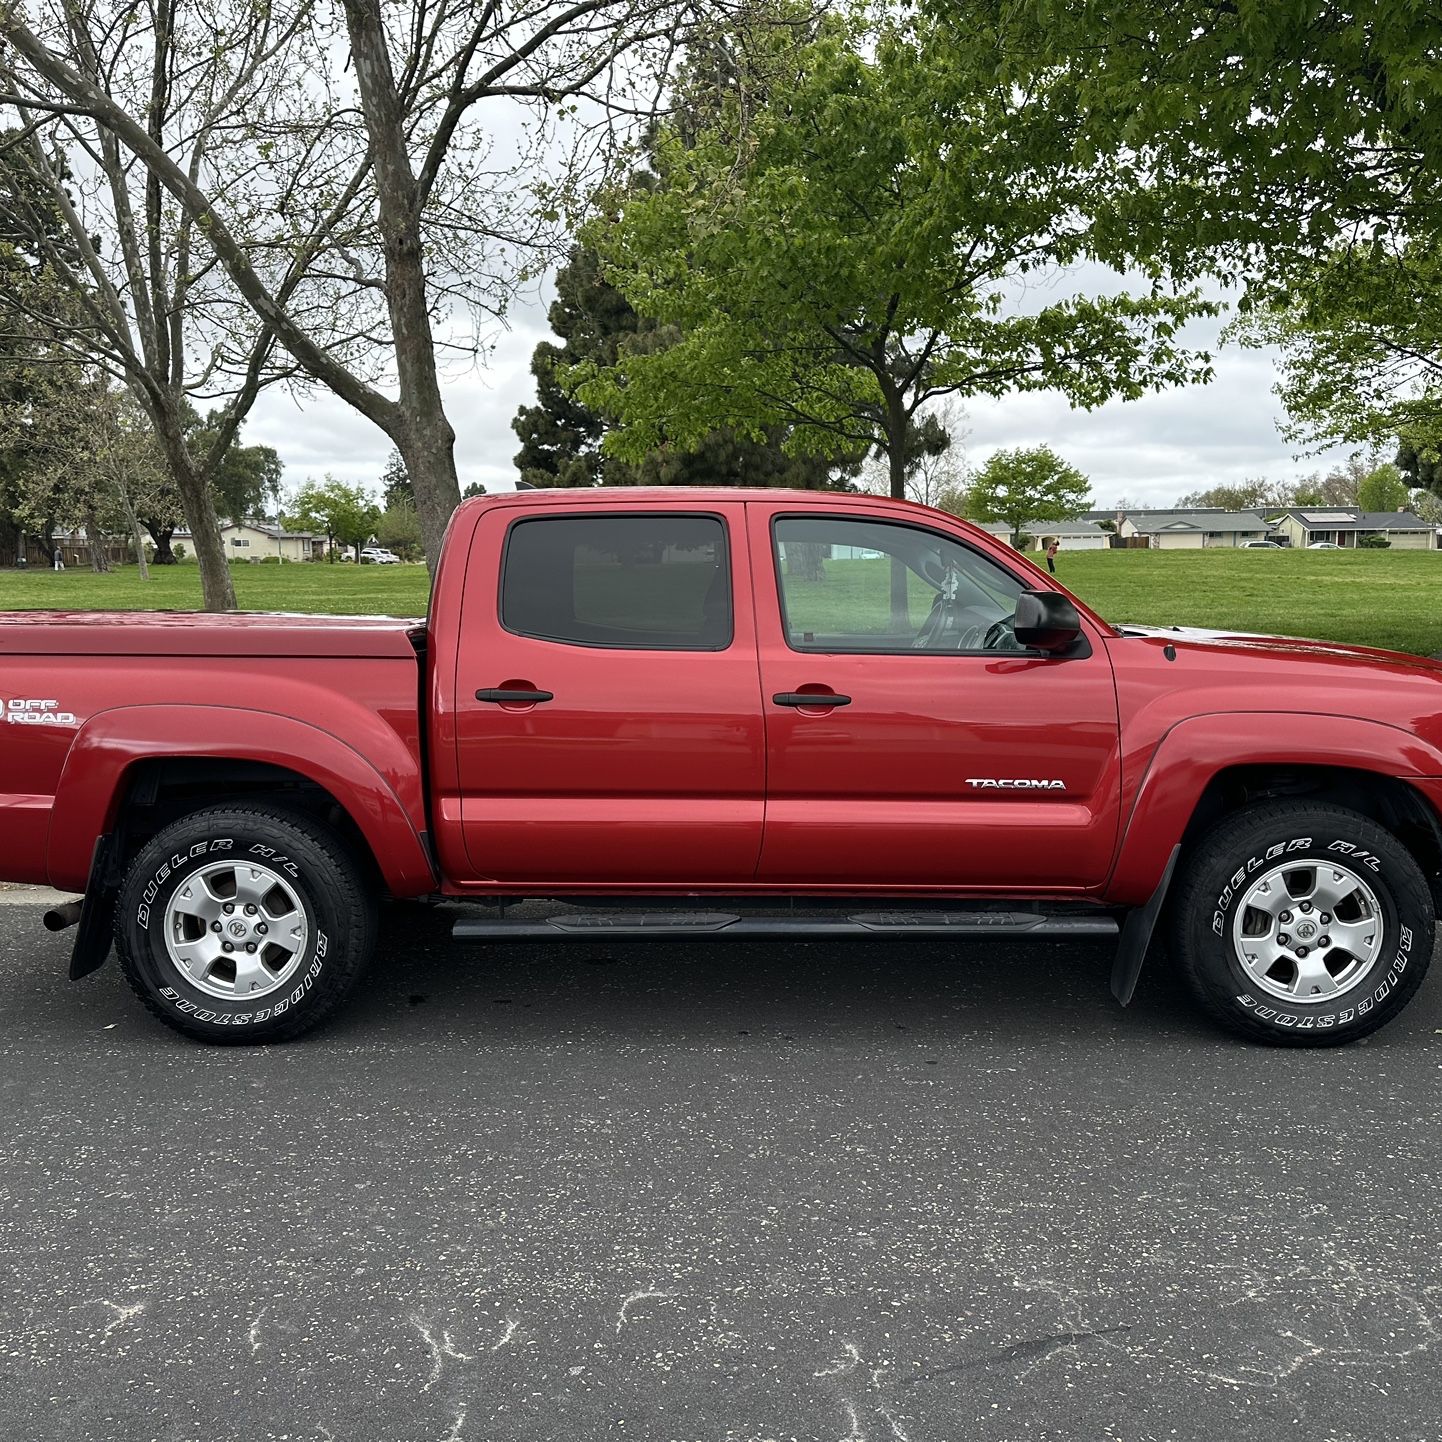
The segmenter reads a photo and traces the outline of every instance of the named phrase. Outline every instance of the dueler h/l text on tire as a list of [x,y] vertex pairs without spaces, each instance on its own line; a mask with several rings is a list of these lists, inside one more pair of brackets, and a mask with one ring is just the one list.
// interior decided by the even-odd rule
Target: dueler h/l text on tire
[[1208,834],[1189,856],[1171,915],[1176,956],[1194,994],[1214,1019],[1245,1036],[1273,1044],[1322,1046],[1349,1042],[1378,1029],[1400,1011],[1420,985],[1432,956],[1435,920],[1431,890],[1414,857],[1391,833],[1356,812],[1326,804],[1270,801],[1229,818]]
[[126,977],[146,1005],[167,1024],[191,1037],[219,1043],[244,1044],[291,1039],[321,1022],[345,999],[370,956],[375,936],[375,907],[354,857],[338,839],[310,819],[291,813],[251,807],[221,807],[195,812],[159,832],[138,852],[121,886],[116,918],[116,945]]

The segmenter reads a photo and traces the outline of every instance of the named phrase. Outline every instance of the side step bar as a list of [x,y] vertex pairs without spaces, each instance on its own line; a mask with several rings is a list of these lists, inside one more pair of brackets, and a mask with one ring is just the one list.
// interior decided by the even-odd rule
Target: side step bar
[[660,940],[717,938],[722,939],[932,935],[1070,939],[1116,937],[1120,928],[1112,915],[1047,915],[1035,912],[898,910],[837,916],[744,916],[727,912],[661,912],[567,913],[539,920],[459,919],[453,926],[452,939],[465,942],[599,937]]

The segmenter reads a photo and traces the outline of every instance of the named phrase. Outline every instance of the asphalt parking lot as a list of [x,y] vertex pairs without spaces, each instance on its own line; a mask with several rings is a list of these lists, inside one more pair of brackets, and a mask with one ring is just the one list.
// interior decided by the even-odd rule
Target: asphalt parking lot
[[450,947],[444,917],[412,907],[389,916],[382,959],[343,1018],[315,1037],[273,1050],[207,1050],[168,1033],[134,1002],[114,966],[73,987],[62,978],[69,940],[42,932],[37,905],[0,910],[0,1276],[0,1433],[8,1442],[265,1439],[293,1442],[682,1442],[1037,1442],[1041,1439],[1430,1439],[1442,1435],[1442,1128],[1442,968],[1395,1026],[1350,1050],[1287,1053],[1234,1042],[1195,1019],[1164,973],[1151,973],[1126,1013],[1106,996],[1106,947],[993,945],[955,955],[933,944]]

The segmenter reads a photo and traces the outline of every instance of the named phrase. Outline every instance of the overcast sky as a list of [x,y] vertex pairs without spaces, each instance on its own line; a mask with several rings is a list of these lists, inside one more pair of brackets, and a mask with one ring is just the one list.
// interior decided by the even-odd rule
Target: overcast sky
[[[1071,410],[1060,397],[1038,394],[969,402],[966,408],[965,460],[979,466],[997,448],[1047,443],[1092,479],[1094,504],[1109,507],[1122,495],[1142,504],[1164,505],[1193,490],[1262,474],[1273,480],[1297,477],[1346,458],[1346,450],[1298,458],[1276,428],[1282,411],[1273,390],[1276,368],[1272,354],[1229,346],[1214,350],[1216,378],[1211,384],[1107,405],[1091,413]],[[462,486],[478,480],[490,491],[512,488],[517,440],[510,423],[519,406],[535,400],[529,361],[536,342],[550,335],[541,306],[515,310],[512,328],[498,341],[485,370],[450,377],[445,388],[447,409],[457,434],[456,458]],[[245,441],[274,446],[284,463],[286,489],[328,472],[345,481],[375,488],[391,447],[385,435],[326,392],[298,398],[273,392],[262,395],[245,430]],[[1211,344],[1217,327],[1210,322],[1195,335],[1197,344]]]

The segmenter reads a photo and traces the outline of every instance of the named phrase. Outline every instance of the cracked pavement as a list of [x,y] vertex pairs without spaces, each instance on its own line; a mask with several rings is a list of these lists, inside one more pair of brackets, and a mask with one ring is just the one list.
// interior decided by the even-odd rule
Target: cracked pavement
[[1294,1439],[1418,1442],[1442,1436],[1442,970],[1400,1020],[1364,1044],[1332,1052],[1273,1051],[1230,1040],[1199,1021],[1161,967],[1144,973],[1137,1003],[1122,1013],[1106,995],[1109,950],[1095,945],[876,943],[450,946],[446,913],[399,907],[388,916],[380,959],[345,1015],[315,1037],[268,1050],[203,1049],[147,1017],[112,965],[75,987],[63,980],[69,937],[44,934],[37,905],[0,912],[0,1093],[6,1151],[0,1179],[0,1436],[20,1442],[590,1442],[1000,1442]]

